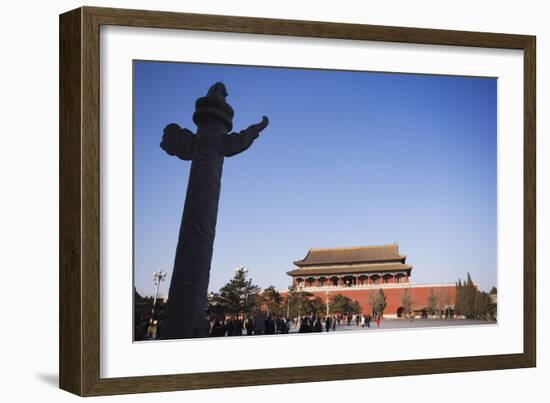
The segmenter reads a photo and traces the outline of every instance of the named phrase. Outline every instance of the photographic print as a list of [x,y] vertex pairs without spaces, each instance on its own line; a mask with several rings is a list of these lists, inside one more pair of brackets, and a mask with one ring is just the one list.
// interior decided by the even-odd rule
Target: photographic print
[[524,35],[89,7],[82,7],[60,15],[60,313],[60,388],[84,396],[336,380],[534,367],[536,363],[536,37]]
[[496,325],[497,312],[497,77],[481,77],[268,67],[133,60],[133,99],[134,341],[217,337],[362,332],[367,339],[370,332],[453,326]]

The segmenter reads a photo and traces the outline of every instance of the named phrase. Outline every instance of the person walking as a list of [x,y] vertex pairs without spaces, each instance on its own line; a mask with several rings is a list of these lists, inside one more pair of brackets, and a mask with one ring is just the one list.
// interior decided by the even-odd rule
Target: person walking
[[221,321],[220,321],[216,318],[211,328],[211,333],[210,333],[212,337],[218,337],[223,336],[222,331],[222,326]]
[[154,340],[155,339],[157,338],[157,320],[153,320],[150,325],[148,331],[149,338]]
[[228,329],[227,324],[228,326],[228,321],[226,317],[224,316],[221,321],[221,326],[219,332],[219,336],[223,336],[222,337],[226,336],[227,331]]
[[322,332],[323,328],[322,327],[321,321],[319,317],[317,317],[314,324],[314,332]]
[[252,335],[254,331],[254,325],[252,317],[249,316],[246,320],[245,327],[247,334],[248,335]]
[[329,331],[331,327],[331,317],[329,316],[328,315],[325,319],[325,324],[326,332],[330,332]]
[[263,335],[265,331],[266,319],[266,318],[265,314],[261,311],[260,311],[255,315],[254,322],[254,334],[257,335]]
[[243,320],[239,317],[237,317],[235,321],[235,335],[238,336],[242,336],[243,334]]
[[305,332],[308,333],[309,333],[313,332],[313,325],[314,325],[313,321],[313,317],[307,317],[305,323]]
[[229,336],[234,336],[235,334],[235,327],[234,318],[230,317],[226,320],[226,324],[227,334]]
[[375,321],[377,325],[378,329],[380,327],[381,321],[381,316],[378,314],[376,317]]
[[267,319],[265,321],[265,334],[271,335],[276,333],[275,323],[272,315],[269,315]]
[[303,317],[299,323],[300,323],[299,328],[299,333],[307,333],[307,325],[308,319],[307,317]]
[[281,334],[288,334],[289,330],[289,326],[290,324],[288,318],[282,317],[281,320]]

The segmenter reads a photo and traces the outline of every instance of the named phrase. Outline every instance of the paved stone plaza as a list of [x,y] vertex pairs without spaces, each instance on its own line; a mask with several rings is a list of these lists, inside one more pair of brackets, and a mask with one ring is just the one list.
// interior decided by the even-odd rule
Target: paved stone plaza
[[[496,325],[497,321],[495,321],[460,319],[449,320],[427,319],[416,319],[411,321],[400,319],[384,319],[381,323],[378,329],[375,322],[371,322],[371,328],[356,326],[354,321],[348,326],[346,322],[336,326],[336,332],[347,331],[369,331],[392,330],[407,329],[441,327],[458,326],[463,326]],[[291,328],[290,333],[297,333],[298,329],[296,328]],[[323,331],[325,332],[324,326]]]

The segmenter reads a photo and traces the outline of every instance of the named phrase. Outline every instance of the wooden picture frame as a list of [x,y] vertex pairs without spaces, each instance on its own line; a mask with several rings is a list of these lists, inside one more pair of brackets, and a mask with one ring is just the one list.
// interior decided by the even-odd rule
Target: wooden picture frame
[[[81,396],[103,395],[257,385],[382,377],[532,367],[536,365],[536,142],[535,138],[536,86],[536,42],[534,36],[319,22],[134,10],[84,7],[60,15],[60,346],[60,388]],[[99,305],[100,283],[99,270],[100,224],[99,119],[100,29],[102,25],[179,29],[233,33],[243,33],[408,43],[522,50],[524,54],[524,134],[524,181],[523,310],[524,316],[523,353],[496,355],[315,366],[116,378],[100,378],[100,324]]]

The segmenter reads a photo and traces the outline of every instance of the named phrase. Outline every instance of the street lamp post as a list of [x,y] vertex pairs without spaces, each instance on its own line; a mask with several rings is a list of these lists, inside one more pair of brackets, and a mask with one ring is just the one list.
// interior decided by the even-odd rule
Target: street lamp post
[[154,278],[154,283],[156,287],[153,301],[151,315],[150,324],[151,326],[154,322],[156,303],[158,296],[160,285],[161,282],[165,280],[166,274],[166,273],[161,270],[157,272],[154,272],[153,276]]
[[156,303],[158,296],[160,285],[161,282],[165,280],[166,273],[161,270],[157,272],[154,272],[154,283],[156,286],[156,288],[153,303],[152,311],[152,315],[154,315]]
[[302,290],[304,286],[302,282],[299,282],[297,288],[298,286],[299,294],[299,300],[298,319],[298,328],[300,328],[301,324],[301,319],[302,301]]
[[290,287],[287,293],[286,299],[287,307],[287,316],[286,314],[287,320],[290,318]]

